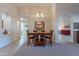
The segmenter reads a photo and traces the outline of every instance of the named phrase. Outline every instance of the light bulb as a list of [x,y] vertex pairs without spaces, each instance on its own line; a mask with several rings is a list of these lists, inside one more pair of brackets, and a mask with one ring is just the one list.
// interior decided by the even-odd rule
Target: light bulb
[[21,17],[20,20],[23,21],[25,19]]
[[43,13],[39,14],[42,16],[40,17],[44,17],[44,14]]
[[38,14],[37,12],[36,17],[40,17],[39,12]]
[[44,17],[44,14],[42,13],[38,13],[37,12],[36,17]]

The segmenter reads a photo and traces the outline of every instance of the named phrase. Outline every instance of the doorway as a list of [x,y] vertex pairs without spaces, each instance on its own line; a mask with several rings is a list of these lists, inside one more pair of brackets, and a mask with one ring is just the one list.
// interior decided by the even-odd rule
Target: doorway
[[25,18],[20,18],[19,27],[20,31],[19,29],[20,35],[20,45],[22,45],[27,42],[27,36],[28,26],[27,22]]
[[55,32],[56,30],[56,35],[59,37],[55,40],[57,40],[57,42],[62,42],[62,43],[66,42],[64,43],[69,42],[73,42],[73,39],[71,39],[71,34],[72,36],[71,29],[71,23],[72,17],[69,15],[64,15],[63,17],[63,15],[59,17],[56,21],[56,27],[55,25],[56,29]]

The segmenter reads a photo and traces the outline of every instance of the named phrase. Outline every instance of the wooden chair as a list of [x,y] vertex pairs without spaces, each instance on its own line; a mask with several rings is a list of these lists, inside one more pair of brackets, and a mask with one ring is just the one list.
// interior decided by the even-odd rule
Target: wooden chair
[[29,35],[29,31],[27,34],[28,35],[27,46],[29,46],[29,44],[32,44],[33,46],[34,42],[34,36],[33,35]]
[[[40,35],[36,35],[38,36],[35,36],[34,46],[45,46],[45,41],[46,43],[45,38],[45,37]],[[39,36],[40,36],[40,37],[39,38]]]
[[[45,36],[44,35],[35,35],[34,46],[45,46],[45,41],[46,43],[45,39]],[[45,30],[41,30],[41,32],[45,32]],[[38,32],[36,30],[33,32]],[[40,36],[40,38],[38,37]]]
[[52,46],[53,40],[52,42],[53,30],[50,30],[50,35],[46,35],[45,37],[49,44]]

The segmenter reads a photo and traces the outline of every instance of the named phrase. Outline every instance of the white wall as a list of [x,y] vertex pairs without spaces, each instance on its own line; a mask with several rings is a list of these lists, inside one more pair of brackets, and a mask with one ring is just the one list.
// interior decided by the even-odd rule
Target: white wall
[[[58,27],[60,23],[61,22],[59,22],[61,17],[63,17],[63,15],[68,15],[72,17],[73,18],[71,19],[69,19],[64,22],[68,22],[69,23],[74,22],[72,21],[76,19],[73,19],[75,16],[78,17],[79,17],[79,4],[75,3],[77,4],[73,3],[75,4],[71,3],[73,4],[68,3],[70,4],[66,3],[57,3],[56,6],[56,23],[55,30],[56,28],[55,32],[56,30],[56,36],[59,36],[57,37],[56,37],[56,41],[59,42],[61,42],[61,39],[58,31]],[[73,41],[73,39],[70,40]],[[71,24],[71,26],[72,26],[72,25]]]
[[[16,28],[17,30],[16,24],[17,26],[16,22],[18,18],[17,9],[17,7],[12,4],[8,4],[4,3],[6,4],[0,4],[0,20],[1,18],[1,16],[3,13],[7,13],[7,16],[8,14],[11,18],[11,20],[7,20],[7,18],[4,22],[4,28],[2,29],[7,29],[9,33],[9,34],[16,35],[12,33],[16,33]],[[1,20],[0,21],[0,28],[2,24],[1,25]]]

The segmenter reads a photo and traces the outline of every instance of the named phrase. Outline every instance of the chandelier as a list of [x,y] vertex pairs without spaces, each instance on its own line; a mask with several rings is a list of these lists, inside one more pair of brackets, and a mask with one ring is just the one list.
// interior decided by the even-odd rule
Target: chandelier
[[43,18],[44,16],[44,15],[41,11],[40,2],[39,4],[39,10],[37,14],[36,15],[37,18]]

